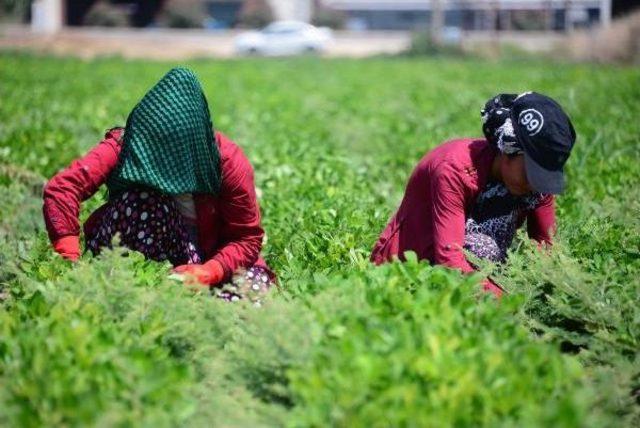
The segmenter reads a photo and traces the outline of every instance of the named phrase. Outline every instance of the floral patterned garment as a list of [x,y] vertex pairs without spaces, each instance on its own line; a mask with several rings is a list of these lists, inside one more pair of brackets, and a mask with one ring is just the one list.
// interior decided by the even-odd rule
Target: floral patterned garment
[[489,182],[483,192],[479,195],[471,214],[466,220],[465,231],[465,242],[464,247],[478,257],[495,262],[503,262],[507,256],[507,251],[511,244],[515,235],[518,224],[518,219],[523,212],[535,209],[542,202],[543,195],[539,193],[534,193],[524,196],[515,196],[510,194],[504,184],[496,182]]

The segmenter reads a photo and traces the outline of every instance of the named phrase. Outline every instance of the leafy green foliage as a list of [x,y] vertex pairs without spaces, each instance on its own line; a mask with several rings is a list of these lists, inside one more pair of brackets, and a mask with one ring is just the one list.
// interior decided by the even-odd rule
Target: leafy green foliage
[[[496,64],[471,60],[381,59],[361,61],[286,60],[196,61],[186,64],[199,74],[210,102],[214,124],[244,147],[255,168],[267,238],[263,254],[279,275],[281,290],[274,290],[259,309],[248,302],[229,304],[188,290],[167,278],[168,266],[143,261],[139,255],[107,251],[97,259],[86,257],[73,267],[51,253],[41,220],[41,182],[99,141],[105,129],[124,123],[128,112],[148,88],[174,64],[101,59],[89,62],[4,54],[0,59],[0,318],[0,424],[7,426],[149,425],[300,426],[633,426],[639,424],[640,258],[640,171],[639,72],[635,69],[516,62]],[[478,108],[486,98],[500,91],[518,92],[533,89],[556,97],[570,114],[580,137],[568,166],[569,191],[558,199],[559,236],[551,252],[538,251],[522,236],[506,265],[486,268],[511,294],[499,303],[479,293],[478,279],[416,261],[373,268],[368,261],[369,250],[399,201],[411,168],[425,152],[447,138],[479,134]],[[101,192],[83,205],[82,219],[105,200]]]
[[[531,334],[511,315],[521,302],[517,298],[506,299],[496,306],[489,297],[479,298],[475,279],[453,274],[442,267],[432,268],[417,263],[414,259],[403,265],[395,264],[347,277],[337,293],[328,293],[329,302],[338,302],[338,309],[324,314],[327,330],[313,358],[293,374],[293,388],[300,396],[303,405],[296,410],[304,425],[361,426],[468,426],[505,424],[558,425],[571,426],[585,421],[587,396],[579,389],[583,372],[578,362],[560,354],[555,347],[532,341]],[[343,310],[344,300],[353,306],[354,310]]]

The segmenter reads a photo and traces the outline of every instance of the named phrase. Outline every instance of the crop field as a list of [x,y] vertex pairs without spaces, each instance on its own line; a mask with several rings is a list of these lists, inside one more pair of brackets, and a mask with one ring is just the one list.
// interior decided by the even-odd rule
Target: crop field
[[[186,63],[201,79],[216,126],[243,147],[254,166],[267,239],[262,253],[279,277],[279,284],[258,308],[247,302],[227,303],[187,289],[167,278],[169,267],[115,250],[94,259],[86,255],[74,267],[57,257],[49,247],[41,215],[42,183],[99,141],[107,128],[123,124],[135,103],[174,64],[114,59],[81,60],[0,54],[0,426],[316,426],[361,427],[488,426],[620,427],[640,425],[640,73],[638,69],[516,61],[494,63],[467,59],[267,60],[195,61]],[[535,90],[556,98],[572,118],[579,138],[567,168],[569,187],[558,203],[559,232],[552,252],[539,252],[520,234],[506,265],[483,268],[510,292],[499,302],[479,292],[479,276],[469,276],[414,260],[375,267],[367,260],[375,240],[397,206],[412,168],[426,151],[449,138],[481,135],[479,109],[495,93]],[[82,219],[106,200],[102,191],[83,205]]]

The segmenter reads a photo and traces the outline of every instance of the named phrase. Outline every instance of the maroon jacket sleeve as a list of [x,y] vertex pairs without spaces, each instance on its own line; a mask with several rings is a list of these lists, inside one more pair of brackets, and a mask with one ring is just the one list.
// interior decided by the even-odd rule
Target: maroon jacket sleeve
[[[430,182],[432,199],[432,225],[434,252],[434,263],[461,270],[464,273],[471,273],[475,271],[474,267],[468,262],[463,251],[465,235],[465,195],[464,184],[459,176],[448,162],[444,161],[434,167]],[[499,297],[502,293],[501,288],[488,278],[483,283],[483,288]]]
[[454,172],[452,167],[446,162],[442,162],[434,167],[430,182],[432,199],[432,227],[435,263],[458,269],[466,273],[474,272],[474,268],[469,264],[462,250],[465,236],[465,217],[463,184]]
[[70,166],[57,174],[45,185],[43,197],[44,201],[43,212],[45,223],[50,240],[54,243],[61,238],[67,236],[80,236],[79,214],[81,203],[93,195],[106,180],[112,169],[116,166],[121,146],[119,140],[123,129],[118,128],[108,131],[103,140],[83,157],[72,162]]
[[223,245],[212,258],[221,263],[225,271],[225,281],[229,278],[234,271],[241,267],[247,268],[253,265],[258,258],[261,249],[264,232],[260,224],[260,213],[255,190],[253,169],[249,161],[239,147],[230,144],[230,152],[222,162],[222,185],[217,206],[222,222],[220,232],[220,237]]
[[528,214],[527,219],[527,228],[528,236],[540,243],[550,245],[552,244],[552,238],[555,233],[556,229],[555,204],[555,199],[553,195],[547,195],[537,207]]

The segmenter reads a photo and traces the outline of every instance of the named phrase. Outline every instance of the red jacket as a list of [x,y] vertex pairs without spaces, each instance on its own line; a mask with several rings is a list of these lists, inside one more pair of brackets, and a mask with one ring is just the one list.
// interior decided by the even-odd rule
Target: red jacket
[[[485,187],[490,176],[492,163],[498,151],[485,140],[475,139],[460,139],[445,143],[425,155],[414,170],[409,180],[401,205],[375,244],[371,258],[374,263],[380,264],[396,256],[402,259],[405,251],[414,251],[420,259],[428,260],[433,264],[445,265],[469,273],[475,271],[462,252],[465,235],[465,222],[479,194]],[[551,244],[551,235],[555,229],[554,196],[545,196],[540,206],[520,216],[518,228],[527,220],[527,228],[530,238]],[[486,289],[497,294],[502,294],[493,282],[488,281],[484,284]]]
[[[216,132],[216,142],[220,150],[222,177],[222,187],[219,196],[205,195],[194,195],[197,217],[197,224],[199,245],[207,260],[214,259],[221,263],[225,272],[225,280],[229,279],[234,271],[241,267],[247,268],[253,265],[267,266],[259,256],[264,232],[260,224],[260,213],[255,191],[253,170],[249,161],[239,147],[222,133]],[[53,177],[45,186],[43,213],[49,237],[53,243],[64,237],[80,235],[79,215],[81,203],[91,197],[105,181],[116,165],[121,148],[120,138],[124,130],[120,128],[108,131],[103,140],[83,157],[73,162],[70,166]],[[85,233],[94,227],[101,211],[106,207],[102,206],[90,216],[84,226]]]

